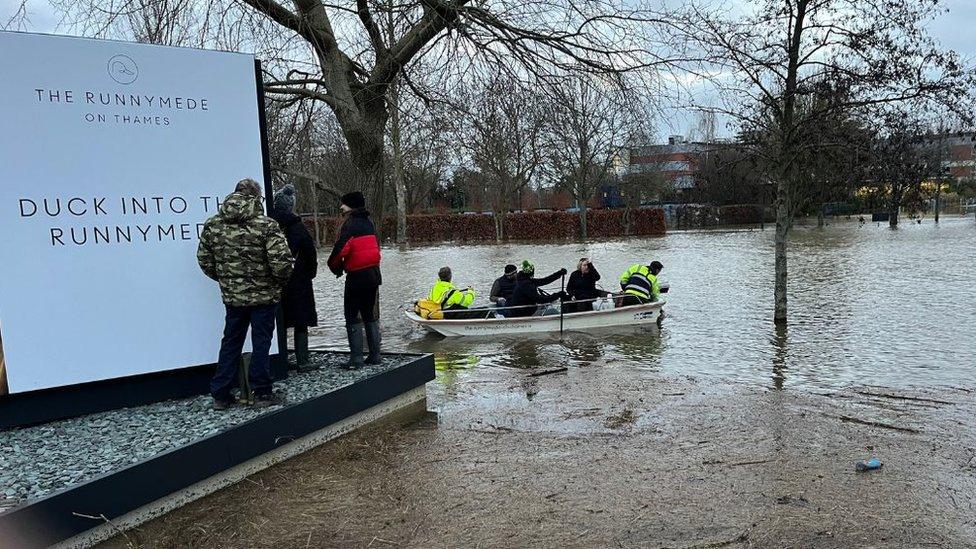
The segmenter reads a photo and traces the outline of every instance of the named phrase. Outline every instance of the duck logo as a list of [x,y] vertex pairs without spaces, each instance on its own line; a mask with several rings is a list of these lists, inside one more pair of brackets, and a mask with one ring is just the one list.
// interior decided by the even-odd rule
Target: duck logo
[[123,54],[117,54],[109,59],[107,66],[109,76],[115,81],[120,84],[127,85],[132,83],[137,79],[139,71],[138,66],[133,59]]

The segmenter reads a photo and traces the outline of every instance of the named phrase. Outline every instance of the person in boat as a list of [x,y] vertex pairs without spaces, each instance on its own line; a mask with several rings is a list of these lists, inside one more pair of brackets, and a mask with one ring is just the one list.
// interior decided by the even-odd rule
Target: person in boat
[[516,283],[517,267],[512,264],[507,264],[504,269],[504,274],[495,280],[491,289],[489,299],[499,307],[505,307],[512,297]]
[[620,276],[620,284],[624,294],[621,302],[622,306],[636,305],[658,301],[661,290],[657,277],[663,268],[663,264],[658,261],[653,261],[648,265],[634,264]]
[[435,283],[428,296],[429,300],[439,303],[446,319],[465,315],[451,314],[453,312],[468,310],[474,301],[475,297],[475,291],[470,287],[463,290],[458,289],[452,282],[452,272],[450,268],[445,266],[438,271],[438,281]]
[[540,287],[550,283],[567,273],[567,269],[563,268],[549,276],[538,279],[534,278],[534,266],[528,261],[523,261],[523,268],[516,276],[516,284],[506,317],[523,317],[535,315],[539,304],[547,304],[565,298],[566,294],[562,291],[547,295],[541,291]]
[[575,301],[563,303],[563,312],[568,313],[588,311],[593,310],[593,300],[603,296],[607,293],[596,289],[596,282],[600,280],[600,274],[590,261],[586,258],[581,258],[575,271],[571,273],[566,288],[566,292],[569,298]]

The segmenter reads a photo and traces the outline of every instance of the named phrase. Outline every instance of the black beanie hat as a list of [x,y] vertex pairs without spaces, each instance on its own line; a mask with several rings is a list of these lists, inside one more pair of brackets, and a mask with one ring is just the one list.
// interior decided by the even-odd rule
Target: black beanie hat
[[505,274],[509,274],[513,273],[517,271],[517,267],[513,264],[509,264],[505,266],[504,270]]
[[357,190],[343,195],[340,199],[340,203],[354,209],[365,208],[365,199],[363,194]]

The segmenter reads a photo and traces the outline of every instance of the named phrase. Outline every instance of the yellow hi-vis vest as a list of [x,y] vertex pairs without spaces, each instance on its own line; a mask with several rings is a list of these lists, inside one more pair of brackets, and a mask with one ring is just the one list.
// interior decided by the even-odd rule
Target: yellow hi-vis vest
[[620,282],[624,292],[648,301],[655,301],[659,298],[660,290],[659,283],[656,276],[651,274],[647,266],[640,264],[634,264],[620,276]]
[[446,309],[452,306],[458,305],[465,308],[470,307],[475,298],[475,292],[472,290],[458,290],[451,282],[439,281],[433,287],[428,296],[429,300],[439,303],[442,309]]

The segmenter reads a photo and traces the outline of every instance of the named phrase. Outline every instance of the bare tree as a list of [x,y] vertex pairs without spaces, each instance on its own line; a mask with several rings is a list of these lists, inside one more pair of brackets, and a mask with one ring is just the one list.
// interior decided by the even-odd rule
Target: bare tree
[[762,169],[757,164],[757,159],[747,147],[737,144],[715,148],[704,155],[696,175],[696,187],[699,191],[702,201],[720,206],[735,204],[760,203],[762,199],[762,191],[764,176]]
[[[702,69],[721,73],[715,81],[724,97],[734,101],[721,110],[748,129],[763,128],[767,139],[756,143],[758,152],[763,155],[776,191],[774,322],[787,322],[787,245],[794,216],[806,202],[809,189],[802,160],[813,156],[806,151],[810,146],[802,140],[806,127],[834,110],[865,113],[876,106],[916,99],[940,99],[961,110],[972,84],[972,74],[965,70],[955,53],[940,50],[927,34],[924,24],[937,13],[939,0],[764,0],[750,15],[732,20],[693,9],[678,20],[685,33],[702,47],[713,63]],[[840,80],[849,91],[848,96],[804,113],[797,112],[798,100],[814,92],[814,83]],[[751,104],[759,108],[743,108]]]
[[579,211],[582,238],[587,239],[587,202],[598,188],[612,181],[614,162],[621,162],[621,155],[628,144],[631,133],[628,126],[632,119],[627,96],[618,82],[592,76],[571,75],[555,86],[553,96],[547,107],[545,149],[555,178],[574,198]]
[[649,166],[645,170],[625,173],[618,178],[617,183],[625,207],[623,219],[624,228],[624,234],[630,235],[633,227],[634,212],[640,208],[645,200],[659,200],[668,189],[669,184],[667,179],[658,167]]
[[451,134],[451,122],[457,114],[444,105],[434,104],[425,104],[414,97],[403,103],[404,111],[403,169],[405,212],[415,213],[427,207],[431,200],[435,189],[445,181],[449,164],[453,161]]
[[934,135],[927,132],[926,124],[914,117],[908,112],[896,111],[885,117],[877,136],[873,141],[871,171],[879,192],[886,198],[889,215],[889,225],[893,228],[898,227],[900,210],[905,206],[911,211],[919,210],[923,201],[922,184],[941,175],[941,162],[940,145]]
[[[413,85],[415,66],[419,59],[435,59],[435,73],[462,83],[470,67],[494,65],[520,69],[543,79],[554,70],[614,73],[671,63],[650,48],[661,42],[645,28],[665,26],[667,20],[633,2],[618,0],[543,0],[527,3],[511,0],[487,3],[467,0],[415,0],[393,3],[388,0],[361,0],[332,3],[321,0],[293,0],[287,4],[272,0],[135,0],[139,2],[179,6],[183,4],[197,36],[209,37],[208,46],[257,51],[265,61],[266,92],[287,104],[306,99],[327,105],[336,119],[358,172],[356,184],[367,193],[373,210],[381,217],[386,207],[385,133],[390,114],[390,87],[402,77],[402,86],[424,96],[428,92]],[[138,33],[117,31],[128,14],[146,11],[144,4],[132,5],[129,0],[54,0],[87,35],[106,36]],[[182,18],[169,19],[163,27],[141,35],[184,36]],[[383,32],[382,24],[392,14],[397,23]]]
[[30,22],[29,20],[27,6],[27,0],[21,0],[16,6],[15,8],[5,20],[1,19],[2,25],[0,25],[0,30],[22,30],[28,27]]
[[462,118],[458,142],[467,152],[474,167],[485,175],[484,181],[491,187],[490,199],[495,216],[496,238],[501,241],[507,238],[506,221],[507,212],[515,206],[517,198],[535,177],[542,161],[543,138],[546,121],[545,101],[542,95],[509,75],[497,74],[483,88],[472,93],[465,102],[472,106],[467,116]]
[[712,110],[708,109],[704,109],[697,112],[696,125],[692,133],[691,141],[696,140],[705,143],[711,143],[715,142],[717,134],[717,114]]

